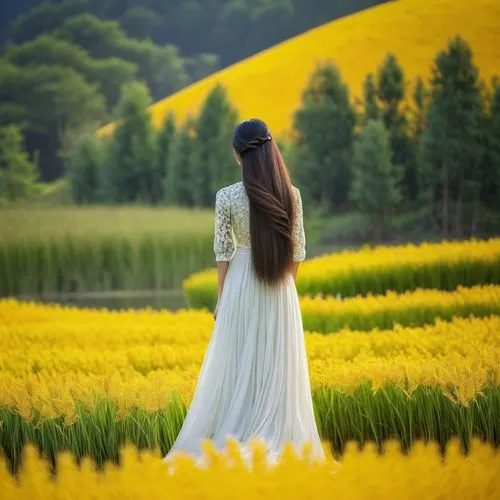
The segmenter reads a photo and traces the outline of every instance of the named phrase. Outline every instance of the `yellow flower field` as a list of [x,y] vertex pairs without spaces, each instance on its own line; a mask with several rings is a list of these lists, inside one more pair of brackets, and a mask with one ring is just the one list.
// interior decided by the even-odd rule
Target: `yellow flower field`
[[377,327],[390,328],[396,323],[415,326],[433,321],[436,317],[449,318],[455,315],[466,316],[470,314],[478,315],[493,314],[500,314],[500,285],[479,285],[469,288],[460,286],[454,291],[445,291],[433,289],[418,289],[414,291],[408,291],[400,294],[390,291],[383,295],[372,295],[341,298],[319,295],[315,297],[304,296],[300,298],[300,305],[305,328],[316,331],[329,332],[345,327],[366,330]]
[[[187,404],[191,398],[212,331],[213,319],[208,312],[188,310],[175,313],[151,310],[116,312],[47,306],[4,299],[0,305],[0,407],[14,408],[29,420],[34,408],[47,417],[73,414],[77,400],[92,408],[98,400],[109,399],[116,402],[124,415],[132,407],[138,406],[148,411],[157,411],[168,403],[173,392],[178,393]],[[393,330],[361,332],[344,329],[332,335],[307,332],[305,338],[312,388],[331,387],[352,393],[362,382],[369,381],[376,387],[392,382],[410,390],[418,385],[439,386],[445,390],[452,386],[457,388],[458,397],[465,404],[487,385],[500,385],[500,315],[483,318],[456,318],[450,322],[437,320],[435,324],[417,328],[395,326]]]
[[[361,97],[362,83],[367,73],[375,71],[389,51],[393,52],[402,64],[409,84],[419,75],[427,79],[434,58],[439,51],[445,48],[449,39],[459,33],[471,46],[482,77],[489,83],[500,67],[500,3],[496,0],[400,0],[389,2],[315,28],[212,75],[151,106],[154,124],[160,126],[167,112],[173,111],[181,122],[187,115],[197,113],[205,97],[217,82],[227,87],[230,98],[238,109],[242,119],[257,116],[267,121],[275,135],[282,135],[290,130],[294,112],[299,107],[302,93],[312,72],[318,63],[330,59],[337,63],[354,97]],[[112,132],[112,123],[101,130],[102,135]]]
[[500,483],[497,478],[500,467],[500,454],[489,445],[474,439],[469,457],[462,456],[458,440],[452,440],[447,447],[446,458],[443,462],[436,445],[417,442],[408,456],[402,456],[397,441],[386,442],[384,455],[378,454],[370,444],[361,453],[353,442],[349,444],[341,462],[336,462],[329,453],[325,461],[312,461],[304,448],[304,458],[299,458],[290,447],[285,451],[279,464],[270,467],[265,460],[262,446],[255,442],[252,446],[252,461],[248,467],[243,461],[236,443],[230,440],[226,453],[219,453],[206,442],[205,450],[206,468],[200,468],[188,457],[178,457],[169,469],[162,463],[158,452],[138,452],[131,445],[122,449],[122,461],[120,466],[108,464],[103,473],[95,471],[92,462],[86,458],[78,469],[70,453],[61,453],[58,457],[58,472],[57,481],[50,479],[46,462],[38,457],[32,446],[27,447],[19,484],[6,471],[0,457],[0,483],[2,487],[1,499],[52,498],[73,500],[94,499],[151,499],[175,498],[216,500],[251,499],[293,500],[317,498],[328,498],[357,500],[394,498],[400,499],[452,500],[477,498],[483,500],[500,498]]
[[328,255],[305,261],[301,266],[301,281],[312,281],[318,279],[323,279],[325,275],[333,275],[337,277],[354,272],[374,269],[381,273],[402,266],[408,269],[428,267],[436,263],[451,265],[466,261],[481,261],[493,263],[500,257],[500,238],[492,238],[488,240],[477,240],[473,239],[459,242],[447,241],[436,243],[429,243],[425,242],[418,245],[410,243],[405,245],[366,247],[362,251],[350,250],[345,250],[337,254]]

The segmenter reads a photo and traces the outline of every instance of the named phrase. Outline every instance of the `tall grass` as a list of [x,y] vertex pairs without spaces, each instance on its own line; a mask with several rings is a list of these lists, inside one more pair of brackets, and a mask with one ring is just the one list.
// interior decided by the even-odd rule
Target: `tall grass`
[[182,402],[174,396],[171,402],[161,411],[151,413],[139,408],[130,411],[126,417],[121,416],[115,404],[109,401],[100,401],[92,411],[82,404],[76,406],[77,413],[74,420],[70,423],[63,417],[52,419],[44,419],[35,414],[33,420],[28,421],[18,414],[4,408],[0,408],[0,419],[3,423],[0,435],[0,449],[7,458],[11,472],[15,472],[19,466],[22,448],[28,442],[36,443],[43,454],[53,462],[58,451],[70,450],[78,461],[86,456],[94,459],[98,466],[103,466],[106,461],[117,461],[120,446],[130,441],[140,448],[153,448],[159,445],[164,449],[170,449],[181,427],[187,410]]
[[213,262],[213,214],[209,211],[195,211],[165,208],[156,209],[145,207],[74,207],[43,207],[9,208],[1,211],[2,225],[0,233],[0,296],[65,292],[72,291],[159,289],[178,287],[187,275],[203,268]]
[[[385,441],[392,438],[399,439],[404,450],[409,450],[416,439],[437,442],[443,451],[449,440],[455,437],[459,439],[465,451],[475,436],[496,446],[500,445],[500,387],[496,386],[488,387],[466,405],[454,401],[453,388],[448,393],[437,387],[417,386],[413,392],[409,393],[399,386],[390,383],[374,391],[369,383],[360,385],[351,395],[332,388],[319,388],[313,391],[314,410],[321,438],[330,442],[334,453],[342,454],[348,441],[355,441],[361,444],[373,441],[380,450]],[[121,415],[116,405],[110,401],[102,401],[92,410],[81,404],[77,405],[76,418],[71,422],[65,422],[64,416],[53,419],[41,419],[36,416],[28,421],[10,409],[0,408],[0,419],[3,423],[0,435],[0,448],[7,459],[11,471],[16,472],[20,465],[22,449],[27,442],[34,442],[44,455],[54,462],[58,452],[69,449],[79,461],[86,456],[92,457],[100,467],[107,461],[117,462],[120,447],[129,442],[140,448],[160,449],[163,455],[169,450],[182,425],[187,410],[181,399],[175,397],[168,405],[159,411],[151,412],[138,408],[131,409],[125,416]]]

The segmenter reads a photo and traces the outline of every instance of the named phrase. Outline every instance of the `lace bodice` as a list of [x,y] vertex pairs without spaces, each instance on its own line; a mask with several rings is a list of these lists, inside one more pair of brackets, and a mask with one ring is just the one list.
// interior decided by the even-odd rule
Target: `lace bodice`
[[[217,191],[215,205],[215,226],[214,249],[216,261],[230,261],[237,246],[250,247],[250,230],[249,201],[242,181],[240,181]],[[294,262],[305,260],[305,236],[303,222],[302,200],[298,188],[293,188],[296,198],[296,212],[293,227],[294,253]]]

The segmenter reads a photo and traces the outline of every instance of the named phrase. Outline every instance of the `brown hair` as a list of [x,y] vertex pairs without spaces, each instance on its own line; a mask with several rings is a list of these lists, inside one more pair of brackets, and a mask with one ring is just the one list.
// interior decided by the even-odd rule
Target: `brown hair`
[[251,248],[253,266],[258,278],[268,284],[277,284],[290,269],[293,262],[293,246],[292,231],[295,208],[291,181],[279,149],[272,137],[266,124],[257,118],[241,122],[236,126],[233,136],[233,148],[241,157],[243,183],[249,200]]

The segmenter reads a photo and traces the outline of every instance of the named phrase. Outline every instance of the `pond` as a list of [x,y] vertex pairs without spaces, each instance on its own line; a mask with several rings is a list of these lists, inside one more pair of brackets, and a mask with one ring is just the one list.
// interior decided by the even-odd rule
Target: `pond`
[[175,311],[179,309],[188,307],[187,302],[181,290],[151,290],[147,291],[117,291],[103,292],[69,293],[53,294],[42,296],[19,296],[15,299],[22,300],[32,300],[42,303],[57,303],[65,305],[70,305],[85,308],[105,308],[110,310],[137,309],[148,307],[155,309],[167,309]]

